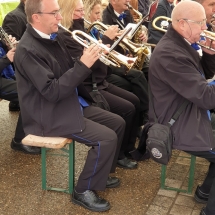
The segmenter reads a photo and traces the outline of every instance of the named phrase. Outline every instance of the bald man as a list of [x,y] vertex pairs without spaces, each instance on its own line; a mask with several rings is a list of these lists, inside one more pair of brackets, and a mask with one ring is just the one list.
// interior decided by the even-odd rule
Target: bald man
[[[207,83],[206,79],[211,77],[215,68],[215,62],[211,60],[214,53],[206,49],[202,49],[196,44],[200,39],[200,34],[207,29],[206,22],[206,16],[204,8],[199,3],[191,1],[184,1],[177,4],[172,13],[172,23],[167,32],[162,38],[156,47],[150,61],[149,74],[149,82],[153,96],[153,102],[156,115],[160,124],[167,124],[176,111],[182,104],[186,100],[191,101],[171,128],[174,138],[173,148],[185,151],[191,154],[207,159],[210,163],[209,171],[203,183],[199,188],[204,195],[198,196],[207,203],[207,207],[202,209],[201,214],[211,215],[215,214],[215,149],[215,140],[213,134],[214,127],[210,124],[214,123],[213,117],[211,118],[209,110],[215,108],[215,86]],[[150,121],[154,121],[151,108],[149,114]],[[210,41],[205,42],[207,45]]]

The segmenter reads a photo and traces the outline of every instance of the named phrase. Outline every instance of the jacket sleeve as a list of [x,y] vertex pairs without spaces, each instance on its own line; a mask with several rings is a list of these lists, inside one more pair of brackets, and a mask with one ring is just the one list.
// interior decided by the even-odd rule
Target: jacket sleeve
[[[162,55],[156,57],[157,65],[153,65],[158,69],[160,67],[159,72],[160,73],[156,72],[156,76],[161,80],[168,86],[169,85],[171,90],[172,90],[183,97],[195,104],[199,107],[203,109],[207,110],[215,108],[215,98],[214,100],[215,92],[215,85],[209,86],[204,76],[202,76],[200,72],[193,65],[184,55],[184,53],[179,53],[175,52],[174,56],[169,56],[169,52],[165,52],[163,49]],[[153,67],[149,70],[153,70]]]
[[[76,94],[76,89],[83,81],[92,71],[84,64],[80,61],[76,61],[73,68],[70,69],[64,73],[58,78],[56,78],[55,73],[50,67],[47,63],[45,59],[41,59],[37,54],[30,52],[26,53],[25,56],[20,57],[16,56],[16,55],[20,55],[16,52],[14,62],[17,74],[17,83],[19,83],[19,76],[22,76],[23,79],[29,80],[32,84],[41,94],[47,101],[55,103],[66,98],[75,92]],[[58,70],[61,68],[54,68],[53,70]]]
[[19,18],[14,15],[9,13],[9,14],[6,15],[3,21],[3,22],[2,26],[5,31],[8,35],[12,35],[14,37],[18,40],[20,40],[22,36],[22,33],[21,26]]

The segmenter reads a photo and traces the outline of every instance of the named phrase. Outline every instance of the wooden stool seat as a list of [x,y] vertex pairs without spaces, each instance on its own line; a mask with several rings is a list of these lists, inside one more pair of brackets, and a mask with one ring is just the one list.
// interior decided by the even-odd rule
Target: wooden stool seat
[[[30,146],[41,147],[41,159],[42,163],[41,167],[42,171],[42,189],[45,190],[51,190],[69,193],[71,194],[73,190],[74,186],[74,181],[75,169],[74,171],[75,165],[75,153],[74,155],[75,149],[75,141],[71,139],[60,137],[45,137],[37,136],[29,134],[23,139],[22,140],[22,144]],[[69,157],[69,176],[68,189],[61,188],[47,187],[47,182],[46,177],[47,179],[46,160],[47,150],[51,150],[49,149],[59,149],[65,153],[67,154],[62,156]],[[63,155],[58,153],[53,154],[49,153],[47,154],[56,156],[61,156]],[[69,142],[69,149],[65,148],[65,147]]]
[[22,141],[23,144],[25,145],[39,147],[43,147],[57,149],[64,147],[67,143],[71,143],[72,141],[71,139],[60,137],[44,137],[33,135],[27,135]]

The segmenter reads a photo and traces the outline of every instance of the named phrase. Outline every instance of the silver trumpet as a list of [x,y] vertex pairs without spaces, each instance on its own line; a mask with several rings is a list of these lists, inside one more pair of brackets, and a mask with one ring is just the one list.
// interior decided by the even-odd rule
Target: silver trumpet
[[[60,27],[71,34],[73,39],[86,48],[88,48],[91,43],[92,45],[93,43],[97,45],[101,48],[101,56],[99,59],[100,61],[109,66],[110,65],[114,66],[115,67],[121,67],[121,65],[122,65],[126,66],[128,70],[130,70],[137,59],[137,57],[132,58],[130,57],[125,56],[119,53],[112,49],[125,37],[125,36],[129,31],[124,33],[110,48],[103,44],[98,41],[86,33],[82,31],[78,30],[71,31],[66,28],[60,24],[58,24],[59,26]],[[89,44],[86,44],[86,40],[89,41],[90,41]],[[80,37],[81,35],[82,37],[82,38]]]

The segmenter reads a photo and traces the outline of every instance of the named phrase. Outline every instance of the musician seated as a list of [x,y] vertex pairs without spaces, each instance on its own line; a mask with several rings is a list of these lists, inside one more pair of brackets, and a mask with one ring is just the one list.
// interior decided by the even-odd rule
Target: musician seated
[[[0,79],[0,98],[11,102],[9,104],[9,109],[13,111],[17,111],[20,110],[19,107],[18,95],[17,90],[17,84],[15,78],[15,73],[13,68],[11,64],[13,61],[16,48],[15,45],[12,49],[9,44],[13,45],[13,44],[17,43],[15,38],[11,36],[6,35],[3,37],[7,37],[7,42],[8,40],[7,46],[2,42],[0,42],[0,74],[1,72]],[[32,154],[40,154],[40,149],[36,147],[26,146],[21,143],[21,140],[25,137],[25,133],[24,132],[21,118],[21,114],[19,114],[19,116],[16,128],[15,135],[11,142],[11,148],[15,150],[21,151],[25,153]]]
[[[157,44],[164,34],[165,33],[161,31],[156,29],[152,26],[152,23],[154,19],[160,16],[163,16],[171,18],[171,14],[174,7],[173,2],[173,0],[161,0],[160,2],[159,0],[158,6],[154,15],[152,18],[151,22],[149,22],[148,26],[148,30],[149,34],[148,43],[150,43]],[[155,24],[157,25],[155,26],[161,27],[161,22],[164,20],[158,20]]]
[[[132,92],[139,98],[140,102],[140,121],[139,125],[142,125],[146,123],[148,119],[147,115],[148,111],[148,85],[145,76],[148,72],[148,66],[143,69],[144,73],[144,75],[140,70],[132,69],[131,68],[127,74],[125,67],[118,68],[114,67],[108,67],[108,73],[109,75],[105,78],[108,82],[113,84],[128,91]],[[96,21],[101,19],[101,4],[99,0],[97,1],[93,1],[90,3],[86,0],[84,4],[86,5],[85,15],[85,19],[91,22],[92,23]],[[117,25],[111,25],[108,29],[104,34],[110,38],[110,39],[114,39],[117,36],[115,32],[116,28],[113,27]],[[93,37],[97,37],[96,36],[95,34],[100,35],[96,29],[90,32],[90,33]],[[120,49],[117,48],[117,51],[120,52]],[[88,27],[90,26],[86,24],[87,28]],[[112,32],[111,30],[112,27]]]
[[[215,108],[215,85],[209,85],[206,79],[213,77],[215,69],[215,52],[199,46],[199,42],[203,31],[207,29],[206,16],[204,9],[201,4],[193,1],[181,1],[174,9],[172,13],[172,24],[159,42],[154,51],[150,60],[149,77],[149,82],[153,97],[154,110],[159,123],[167,125],[170,119],[178,109],[185,101],[189,101],[188,105],[171,128],[173,136],[173,148],[185,151],[191,154],[205,159],[210,162],[208,171],[202,185],[197,187],[195,194],[195,201],[206,204],[206,206],[201,210],[200,215],[215,215],[215,157],[215,115],[208,111]],[[208,47],[211,43],[211,39],[205,38],[204,44]],[[152,111],[149,114],[150,119],[154,119]],[[212,41],[212,48],[215,49],[215,42]],[[210,4],[207,0],[209,6]]]
[[[104,9],[102,18],[102,22],[107,25],[118,25],[121,30],[122,30],[130,23],[134,23],[134,20],[129,10],[127,4],[129,3],[123,0],[109,0],[109,2],[108,6]],[[144,42],[146,42],[148,38],[147,33],[144,29],[139,36],[140,37],[138,38]]]
[[[61,35],[52,34],[58,32],[58,25],[62,18],[57,0],[43,0],[39,1],[31,0],[27,0],[25,6],[28,23],[27,28],[18,45],[14,59],[14,63],[16,70],[18,91],[19,93],[20,106],[22,113],[23,124],[26,135],[31,134],[41,136],[63,137],[72,139],[88,146],[89,150],[83,170],[79,177],[71,198],[74,203],[93,211],[105,211],[110,209],[110,203],[97,195],[96,191],[119,186],[120,182],[118,178],[109,176],[110,171],[115,168],[119,151],[124,133],[125,126],[125,122],[120,116],[91,105],[94,101],[81,83],[92,73],[90,68],[100,57],[101,48],[93,44],[86,50],[80,58],[74,61],[70,55],[68,50]],[[65,1],[67,7],[69,2]]]
[[[139,119],[139,101],[137,97],[133,94],[115,86],[107,82],[105,79],[107,75],[107,66],[98,60],[90,69],[94,72],[88,76],[83,82],[88,92],[98,100],[98,93],[102,95],[104,99],[104,105],[107,101],[109,107],[108,108],[111,112],[121,116],[125,120],[126,124],[125,132],[122,143],[118,158],[118,166],[122,168],[132,169],[137,167],[137,163],[130,160],[126,158],[125,153],[133,150],[136,141],[137,123]],[[82,0],[77,0],[76,2],[77,4],[73,6],[73,0],[63,0],[59,0],[59,4],[62,9],[62,14],[63,20],[60,22],[64,25],[66,25],[65,21],[68,16],[64,9],[70,6],[70,11],[74,11],[73,16],[72,24],[69,28],[71,31],[76,30],[84,30],[84,18],[79,19],[84,13],[83,8],[83,4]],[[82,55],[84,50],[83,46],[78,43],[71,38],[71,35],[61,30],[60,29],[59,33],[64,39],[66,45],[70,52],[70,55],[74,58],[78,58]],[[105,42],[107,37],[105,34],[102,38],[103,42]],[[118,31],[116,26],[112,27],[117,30]],[[106,109],[106,107],[104,106],[102,108]],[[67,4],[63,4],[67,1]],[[98,2],[98,0],[95,1]]]

